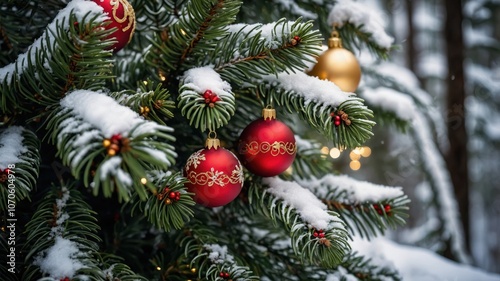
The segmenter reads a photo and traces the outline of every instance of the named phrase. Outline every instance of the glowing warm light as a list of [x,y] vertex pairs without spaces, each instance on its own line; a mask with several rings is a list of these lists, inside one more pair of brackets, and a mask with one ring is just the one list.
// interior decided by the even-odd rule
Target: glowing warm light
[[191,272],[194,273],[196,273],[197,269],[196,271],[196,268],[191,268]]
[[365,157],[369,157],[371,154],[371,149],[368,147],[364,147],[363,151],[361,152],[361,156]]
[[354,160],[350,162],[349,166],[352,170],[356,171],[360,169],[361,165],[361,163],[359,161],[355,160]]
[[290,167],[288,167],[285,171],[286,174],[290,174],[290,176],[293,172],[293,169],[291,165]]
[[335,159],[339,157],[341,153],[341,151],[337,148],[332,148],[329,153],[331,157]]
[[354,149],[353,148],[352,152],[359,155],[360,153],[361,155],[361,149],[362,148],[358,147]]
[[321,151],[322,154],[327,155],[329,152],[329,148],[327,146],[323,146],[325,147],[322,147],[320,151]]
[[165,81],[166,79],[166,78],[161,72],[159,75],[161,81]]
[[186,35],[187,34],[183,29],[179,30],[181,31],[182,35]]
[[359,160],[361,156],[353,150],[353,151],[350,152],[349,156],[351,160],[355,161]]
[[143,81],[144,86],[145,85],[148,85],[148,81]]
[[156,270],[160,271],[161,269],[162,268],[158,266],[157,265]]
[[142,184],[146,184],[147,183],[147,179],[145,178],[141,178],[141,180],[140,180]]

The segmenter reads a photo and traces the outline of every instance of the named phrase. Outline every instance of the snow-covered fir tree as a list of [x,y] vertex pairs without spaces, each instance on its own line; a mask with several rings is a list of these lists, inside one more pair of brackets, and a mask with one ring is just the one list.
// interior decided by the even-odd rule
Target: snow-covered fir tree
[[[352,237],[374,238],[406,222],[409,200],[400,187],[378,185],[339,174],[321,149],[325,143],[341,150],[360,148],[373,135],[372,128],[380,120],[410,130],[427,165],[430,185],[439,191],[449,213],[443,214],[455,255],[467,260],[451,197],[448,177],[438,166],[441,162],[432,139],[432,116],[421,113],[432,104],[411,77],[398,82],[404,71],[384,62],[394,44],[375,13],[356,1],[130,0],[58,0],[36,1],[4,0],[0,5],[0,163],[1,248],[8,260],[0,265],[1,280],[401,280],[402,276],[390,262],[374,260],[351,249]],[[345,91],[333,82],[308,74],[330,37],[340,38],[344,48],[356,53],[367,52],[372,60],[362,65],[363,84],[355,91]]]

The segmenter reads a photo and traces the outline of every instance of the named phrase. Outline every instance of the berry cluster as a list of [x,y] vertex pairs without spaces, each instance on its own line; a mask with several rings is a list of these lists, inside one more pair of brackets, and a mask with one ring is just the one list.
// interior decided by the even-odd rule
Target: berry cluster
[[117,154],[118,152],[122,152],[128,150],[129,146],[129,139],[127,138],[123,138],[120,134],[116,134],[111,137],[111,138],[103,140],[103,145],[106,149],[109,156],[113,156]]
[[384,211],[387,215],[391,215],[391,206],[388,204],[383,205],[383,210],[379,204],[373,204],[374,209],[376,210],[379,215],[383,215],[384,213]]
[[159,200],[163,200],[166,196],[165,203],[165,204],[169,205],[173,203],[174,202],[179,201],[181,195],[179,191],[172,191],[167,187],[165,187],[161,192],[156,195],[156,196]]
[[220,272],[219,276],[222,278],[227,279],[231,278],[230,277],[230,274],[227,272]]
[[2,171],[2,169],[0,169],[0,183],[3,183],[7,181],[9,173],[10,173],[10,170],[7,168]]
[[61,279],[59,280],[61,281],[70,281],[70,278],[66,277]]
[[325,236],[325,234],[323,230],[321,229],[319,230],[315,230],[313,233],[313,237],[316,238],[324,238]]
[[297,36],[294,36],[291,40],[291,42],[290,40],[292,46],[296,46],[299,42],[300,44],[301,39],[300,37],[296,35]]
[[203,98],[205,99],[205,103],[209,105],[210,108],[212,108],[214,107],[216,102],[220,100],[220,99],[217,94],[214,93],[210,90],[206,90],[203,94]]
[[332,118],[335,126],[340,126],[342,121],[347,125],[349,126],[351,124],[351,120],[349,119],[347,114],[341,110],[340,109],[337,113],[333,112],[330,115]]

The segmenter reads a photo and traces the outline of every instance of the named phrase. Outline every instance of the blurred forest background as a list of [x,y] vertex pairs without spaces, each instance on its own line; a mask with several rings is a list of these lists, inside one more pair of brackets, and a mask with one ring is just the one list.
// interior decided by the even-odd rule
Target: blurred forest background
[[[396,78],[419,84],[421,89],[432,99],[433,108],[427,113],[434,122],[435,140],[444,159],[452,181],[464,230],[463,236],[473,264],[489,271],[500,272],[500,125],[500,0],[441,1],[437,0],[362,0],[365,4],[382,12],[389,33],[395,37],[395,44],[400,47],[391,52],[390,62],[408,69],[408,74],[396,67],[391,74]],[[404,230],[393,234],[393,238],[403,243],[416,244],[441,252],[443,240],[434,237],[439,230],[440,210],[435,203],[438,197],[428,183],[429,171],[436,167],[421,167],[427,164],[419,157],[420,153],[415,144],[414,136],[380,123],[375,129],[375,137],[367,143],[371,153],[364,151],[365,157],[359,151],[339,153],[326,147],[325,154],[330,154],[337,169],[356,178],[387,185],[402,186],[412,200],[408,225]],[[452,253],[444,251],[440,253],[456,260]],[[364,54],[360,54],[362,63]]]

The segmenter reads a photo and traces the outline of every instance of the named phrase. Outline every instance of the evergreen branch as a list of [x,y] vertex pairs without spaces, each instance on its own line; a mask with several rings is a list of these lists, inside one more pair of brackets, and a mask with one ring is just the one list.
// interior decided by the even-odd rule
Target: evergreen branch
[[[77,190],[71,187],[59,187],[53,186],[39,205],[32,218],[26,225],[27,238],[23,249],[27,261],[22,280],[49,280],[78,277],[83,275],[90,276],[99,280],[100,270],[92,257],[97,252],[100,239],[96,233],[99,227],[96,223],[95,213],[85,201]],[[69,276],[60,276],[62,263],[67,266],[71,263],[71,267],[66,271]],[[50,276],[44,279],[34,278],[42,272]],[[60,264],[53,264],[56,257]]]
[[384,46],[381,46],[373,40],[373,36],[377,36],[376,35],[368,33],[362,30],[363,26],[356,26],[350,23],[346,23],[338,28],[343,47],[352,51],[356,49],[361,50],[362,46],[366,46],[369,51],[377,57],[382,59],[387,60],[389,56],[389,52],[395,47],[388,48]]
[[157,188],[157,193],[150,196],[149,195],[147,201],[136,201],[131,210],[132,217],[136,208],[155,226],[166,231],[170,231],[172,227],[179,230],[190,218],[194,216],[194,211],[189,207],[195,205],[190,193],[187,192],[183,184],[187,181],[178,173],[166,176],[154,184]]
[[[369,259],[359,255],[356,252],[348,254],[341,266],[352,276],[354,276],[360,280],[385,281],[393,280],[394,281],[398,281],[403,280],[402,277],[396,269],[386,264],[382,264],[379,262],[376,264]],[[349,280],[346,276],[345,279],[339,279],[342,280]]]
[[190,224],[189,235],[184,237],[180,242],[180,246],[186,250],[181,258],[182,261],[187,261],[190,268],[195,268],[198,276],[201,280],[221,281],[230,279],[237,280],[248,280],[246,281],[258,280],[258,277],[253,275],[252,271],[248,267],[239,265],[235,262],[235,257],[228,253],[227,247],[217,244],[217,236],[213,231],[206,227],[205,222],[194,221]]
[[[6,93],[7,97],[1,100],[0,108],[6,112],[13,112],[13,110],[24,110],[35,107],[37,111],[43,112],[48,107],[54,106],[68,90],[77,88],[98,89],[105,85],[103,80],[111,77],[109,57],[113,54],[102,50],[113,42],[104,40],[112,30],[105,30],[101,27],[105,18],[99,10],[90,10],[86,12],[77,6],[79,1],[73,1],[67,8],[61,11],[59,15],[47,28],[43,35],[29,48],[27,53],[21,55],[17,58],[16,62],[6,66],[0,71],[0,92]],[[70,17],[64,16],[67,10],[71,11]]]
[[184,70],[199,64],[199,58],[205,57],[207,50],[213,49],[217,41],[216,39],[224,34],[227,25],[233,22],[241,4],[240,1],[229,0],[225,1],[221,0],[196,0],[194,1],[189,1],[181,12],[178,21],[171,25],[166,33],[161,34],[157,34],[151,42],[154,47],[146,58],[147,62],[153,65],[165,74],[178,70]]
[[[69,166],[73,175],[78,179],[83,178],[84,185],[89,186],[92,179],[92,190],[94,195],[98,194],[101,187],[105,197],[110,197],[115,190],[118,195],[118,199],[128,201],[133,189],[142,201],[147,198],[146,187],[154,193],[156,188],[147,178],[146,171],[152,168],[161,169],[166,169],[174,164],[176,155],[174,148],[170,143],[175,140],[171,134],[172,128],[141,119],[138,114],[126,107],[120,105],[110,97],[99,93],[82,90],[78,90],[69,94],[61,102],[59,113],[51,115],[48,122],[48,129],[51,133],[50,140],[57,145],[57,156],[61,158],[64,164]],[[114,116],[121,116],[120,123]]]
[[170,100],[170,95],[167,89],[162,88],[161,84],[157,84],[150,80],[148,80],[143,83],[139,84],[139,91],[135,93],[131,93],[130,91],[124,91],[111,93],[110,96],[118,101],[122,105],[126,106],[138,113],[146,119],[165,125],[165,119],[169,119],[173,117],[173,113],[172,111],[175,107],[175,103]]
[[341,176],[327,175],[320,179],[304,180],[299,180],[300,184],[308,187],[316,194],[321,197],[323,202],[327,205],[329,210],[336,211],[345,222],[350,233],[357,233],[362,237],[370,238],[384,233],[386,229],[390,227],[394,229],[398,226],[406,224],[404,218],[408,217],[408,205],[410,201],[400,188],[396,188],[372,184],[355,180],[346,176]]
[[[181,82],[181,86],[179,90],[179,102],[178,106],[181,110],[181,114],[185,116],[189,121],[190,125],[200,129],[203,132],[207,130],[214,131],[218,128],[227,124],[235,111],[235,101],[234,96],[228,83],[222,80],[220,76],[212,69],[208,67],[202,67],[187,71],[184,78]],[[206,79],[210,80],[207,85]]]
[[30,193],[36,185],[36,181],[38,177],[40,162],[40,153],[39,155],[40,141],[33,132],[22,127],[13,126],[5,129],[0,129],[0,153],[1,157],[0,162],[0,210],[5,211],[12,208],[8,206],[20,201],[25,198],[29,198]]
[[[340,263],[349,247],[347,240],[347,233],[342,222],[336,217],[338,216],[335,212],[323,210],[324,205],[309,192],[305,189],[292,182],[285,182],[275,178],[266,178],[266,181],[271,187],[262,192],[257,185],[251,185],[249,192],[249,201],[256,211],[271,219],[273,221],[281,221],[286,229],[290,234],[292,247],[296,255],[300,257],[302,262],[318,265],[327,268],[334,267]],[[308,201],[308,209],[297,210],[301,200]],[[293,195],[299,201],[289,202]],[[309,212],[314,212],[313,218]],[[319,206],[315,206],[316,200]]]
[[[300,118],[307,122],[314,128],[333,141],[333,145],[342,148],[354,148],[360,146],[374,134],[370,131],[375,123],[367,118],[373,118],[372,111],[363,104],[363,100],[359,98],[340,91],[333,83],[308,76],[304,73],[286,74],[282,73],[276,78],[272,76],[266,76],[260,83],[258,89],[258,93],[262,98],[285,108],[289,113],[297,113]],[[335,123],[335,116],[343,117],[338,126]]]
[[306,140],[295,134],[295,138],[297,146],[297,153],[293,163],[292,164],[292,173],[294,177],[304,178],[319,177],[323,175],[331,172],[332,167],[331,163],[325,155],[321,153],[320,148],[320,144],[311,140]]
[[128,281],[147,281],[148,279],[135,273],[136,272],[132,271],[128,265],[122,263],[122,259],[114,255],[106,254],[100,254],[98,259],[100,267],[103,273],[103,281],[113,280]]
[[[241,84],[251,78],[257,79],[264,75],[273,74],[277,74],[281,72],[300,71],[306,68],[306,61],[313,61],[314,56],[318,54],[321,40],[319,32],[313,29],[312,22],[302,23],[300,19],[294,22],[288,22],[284,18],[275,23],[264,25],[247,25],[242,27],[238,25],[232,27],[228,36],[221,38],[220,42],[212,55],[210,55],[208,63],[215,65],[215,70],[220,73],[223,78],[236,84]],[[226,50],[224,55],[220,55],[222,49]]]

